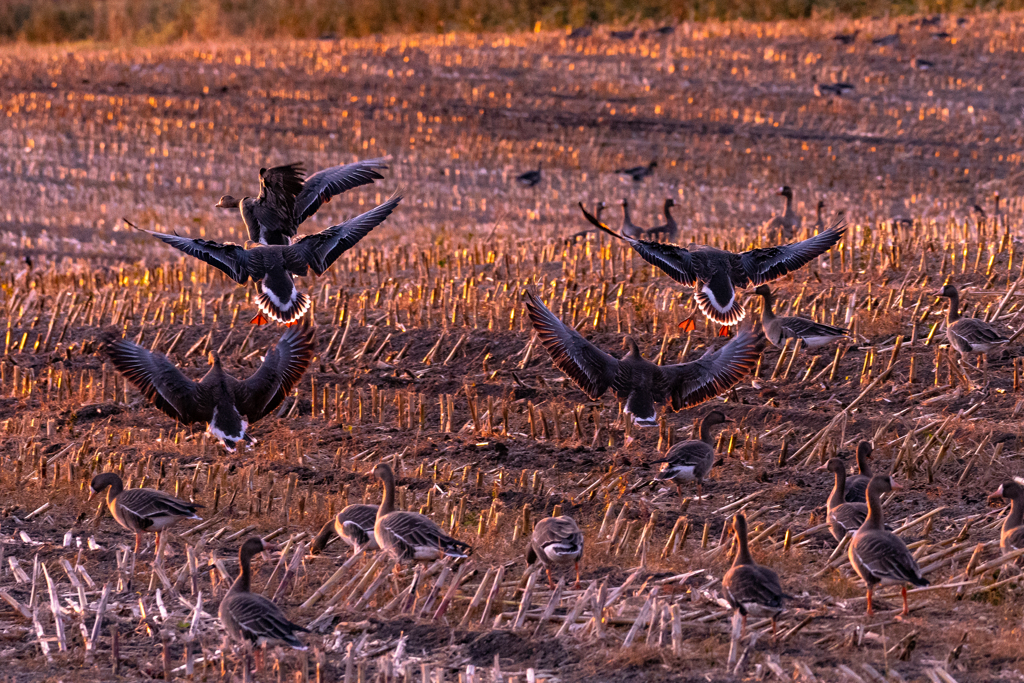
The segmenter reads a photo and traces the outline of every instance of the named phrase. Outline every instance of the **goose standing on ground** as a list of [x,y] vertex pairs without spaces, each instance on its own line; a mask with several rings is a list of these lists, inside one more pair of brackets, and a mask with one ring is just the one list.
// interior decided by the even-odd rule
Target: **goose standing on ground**
[[997,490],[988,497],[990,502],[1000,498],[1010,499],[1011,503],[1010,511],[1001,528],[1000,537],[1000,547],[1003,555],[1024,547],[1024,487],[1017,480],[1009,480],[999,486]]
[[903,602],[903,615],[909,614],[906,585],[926,586],[930,583],[921,576],[919,567],[903,540],[885,528],[880,498],[881,494],[903,488],[894,484],[888,475],[875,475],[870,481],[867,491],[868,516],[851,541],[848,552],[850,561],[855,570],[867,585],[867,615],[873,615],[873,590],[876,585],[901,585]]
[[859,474],[847,477],[845,489],[845,501],[853,503],[864,503],[866,499],[866,493],[867,487],[873,474],[870,462],[874,448],[870,441],[864,440],[858,443],[856,458]]
[[629,176],[634,182],[640,182],[644,179],[652,175],[657,165],[657,161],[653,160],[646,166],[639,166],[628,168],[617,169],[614,173],[621,175]]
[[586,211],[581,203],[580,207],[587,219],[598,228],[618,238],[626,240],[644,260],[660,269],[676,281],[694,288],[694,297],[698,307],[705,316],[721,325],[733,325],[742,321],[747,313],[736,295],[736,288],[764,284],[798,269],[828,250],[839,241],[846,229],[842,223],[837,223],[827,230],[802,242],[735,253],[707,246],[700,246],[690,250],[674,245],[628,238],[617,234]]
[[296,234],[298,226],[334,197],[348,190],[383,179],[378,170],[387,169],[387,158],[377,158],[333,167],[319,171],[305,179],[302,163],[297,163],[260,169],[260,192],[257,198],[245,197],[240,200],[225,194],[216,205],[218,209],[239,210],[252,241],[265,245],[289,245]]
[[542,165],[539,161],[537,169],[525,172],[517,176],[516,182],[525,187],[534,187],[542,180]]
[[815,232],[820,232],[826,229],[826,225],[824,217],[825,202],[823,200],[819,200],[816,209],[816,219],[814,224],[812,227]]
[[311,546],[310,551],[313,555],[322,552],[334,534],[351,546],[354,555],[367,551],[375,551],[379,549],[374,533],[374,527],[378,509],[378,505],[360,504],[353,504],[347,506],[324,525]]
[[573,564],[576,572],[576,584],[578,588],[580,575],[579,562],[584,550],[584,537],[576,522],[570,516],[564,516],[546,518],[538,522],[535,526],[527,552],[526,559],[528,565],[532,565],[539,559],[544,567],[551,589],[556,588],[551,573],[551,566]]
[[946,284],[940,294],[940,298],[948,298],[950,302],[946,320],[946,335],[951,347],[959,353],[961,358],[970,353],[984,354],[1002,345],[1008,343],[1009,339],[997,331],[992,325],[978,318],[962,318],[959,311],[959,296],[957,288],[951,284]]
[[[566,240],[566,242],[573,242],[578,238],[585,237],[586,235],[598,232],[592,228],[588,228],[588,229],[577,232],[569,236]],[[600,201],[595,204],[594,214],[599,219],[606,207],[606,203],[604,201]]]
[[532,291],[527,289],[524,294],[527,311],[541,343],[551,356],[555,366],[564,373],[592,400],[596,400],[611,388],[617,398],[625,403],[624,411],[639,426],[653,426],[657,424],[656,403],[665,402],[674,411],[700,404],[730,389],[755,367],[761,352],[761,336],[749,330],[742,330],[717,351],[708,350],[699,360],[679,364],[657,365],[642,358],[636,342],[631,337],[625,337],[630,350],[621,360],[615,359],[588,341],[574,329],[566,325],[553,314]]
[[713,467],[716,457],[716,453],[713,445],[712,428],[718,425],[732,421],[719,410],[713,410],[702,419],[698,431],[698,439],[687,440],[673,445],[666,454],[665,459],[654,463],[662,463],[662,470],[656,475],[655,480],[673,481],[681,498],[683,497],[681,481],[696,481],[699,500],[702,496],[702,488],[703,480]]
[[860,31],[859,29],[852,32],[835,34],[832,38],[835,41],[843,45],[849,45],[855,42]]
[[296,637],[295,632],[309,632],[305,628],[290,621],[278,605],[262,595],[251,592],[251,558],[259,553],[278,548],[257,537],[251,537],[243,543],[239,550],[240,573],[221,602],[219,609],[219,618],[229,637],[237,642],[250,643],[261,647],[271,643],[282,643],[296,650],[306,650],[306,646]]
[[266,316],[280,323],[290,324],[305,315],[310,306],[310,297],[295,288],[294,276],[307,276],[310,269],[317,275],[323,275],[342,253],[351,248],[392,213],[401,200],[401,196],[395,196],[384,203],[358,216],[313,235],[309,235],[288,246],[262,246],[247,250],[240,246],[144,230],[143,231],[179,250],[219,269],[240,285],[245,285],[250,278],[259,283],[256,302],[260,312],[251,322],[259,324],[266,323]]
[[895,33],[878,38],[872,39],[872,44],[879,47],[892,46],[898,44],[900,41],[900,37],[901,25],[897,25]]
[[802,222],[800,217],[792,208],[793,192],[789,186],[783,186],[775,193],[785,198],[784,211],[782,215],[773,217],[767,224],[766,229],[770,239],[776,239],[783,241],[792,239]]
[[737,513],[731,522],[731,531],[737,535],[738,550],[732,566],[722,579],[723,594],[732,607],[742,615],[744,631],[748,613],[764,613],[769,615],[771,619],[773,637],[776,632],[776,619],[783,609],[783,601],[790,597],[783,592],[778,575],[772,569],[757,564],[749,553],[746,518],[742,513]]
[[845,464],[840,458],[832,458],[818,470],[828,470],[834,474],[834,486],[827,501],[827,521],[829,529],[836,541],[841,541],[848,533],[857,531],[863,524],[868,514],[867,504],[863,502],[846,502],[845,496],[846,490],[846,473]]
[[106,352],[116,369],[134,385],[161,411],[185,424],[207,422],[209,432],[220,440],[229,452],[233,452],[239,442],[255,443],[247,431],[248,427],[274,410],[298,383],[311,361],[314,353],[313,329],[306,325],[290,328],[266,355],[260,368],[247,379],[240,381],[223,370],[218,353],[213,353],[213,365],[199,383],[189,379],[164,355],[152,352],[127,340],[119,339],[107,345]]
[[620,203],[623,210],[623,221],[620,230],[621,235],[634,239],[639,239],[646,233],[645,229],[638,226],[632,222],[629,207],[629,203],[627,199],[622,199]]
[[161,532],[184,519],[202,519],[195,513],[201,505],[182,500],[158,490],[148,488],[126,489],[120,476],[112,471],[95,476],[92,480],[90,498],[107,490],[106,503],[111,514],[120,526],[136,534],[136,542],[134,552],[138,553],[141,545],[142,534],[148,532],[156,532],[156,549],[159,549]]
[[[675,219],[671,216],[670,209],[675,206],[674,198],[669,198],[665,200],[663,211],[665,217],[666,223],[651,229],[647,231],[647,235],[657,241],[663,241],[670,242],[674,241],[678,233],[678,224]],[[596,216],[599,221],[601,216]]]
[[374,534],[378,546],[385,551],[399,564],[430,561],[445,557],[466,558],[471,551],[471,546],[448,535],[430,519],[422,514],[394,510],[394,473],[389,465],[380,462],[372,473],[384,483],[384,495],[382,503],[378,508],[375,521]]
[[783,347],[787,339],[800,339],[805,346],[812,348],[824,345],[848,335],[848,330],[816,322],[812,320],[796,316],[784,317],[776,317],[773,312],[774,295],[767,285],[760,285],[755,289],[754,293],[763,299],[762,327],[766,337],[775,347]]

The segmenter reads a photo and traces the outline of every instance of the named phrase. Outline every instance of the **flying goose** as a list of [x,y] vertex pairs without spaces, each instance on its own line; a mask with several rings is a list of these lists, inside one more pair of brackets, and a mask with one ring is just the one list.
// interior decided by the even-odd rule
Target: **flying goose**
[[734,253],[707,246],[700,246],[690,250],[669,244],[646,241],[620,236],[587,212],[581,204],[580,208],[589,221],[600,229],[629,243],[644,260],[660,269],[678,282],[694,288],[694,297],[701,312],[710,319],[723,325],[733,325],[742,321],[746,313],[735,292],[735,288],[764,284],[796,270],[827,251],[840,240],[846,229],[842,222],[837,222],[829,229],[804,241],[773,247],[753,249],[740,253]]
[[291,622],[278,605],[262,595],[251,592],[251,558],[257,554],[278,548],[257,537],[251,537],[243,543],[239,550],[240,573],[220,603],[219,616],[221,623],[230,638],[241,643],[249,642],[262,647],[268,644],[282,643],[296,650],[306,650],[306,646],[296,637],[295,631],[308,632],[308,629]]
[[946,320],[946,333],[950,346],[958,352],[962,358],[969,353],[977,353],[984,354],[1010,341],[990,324],[979,318],[962,318],[959,311],[959,296],[957,288],[951,284],[946,284],[939,295],[940,298],[948,298],[950,302]]
[[858,469],[858,474],[846,478],[845,495],[845,501],[855,503],[862,503],[866,501],[866,490],[872,476],[872,469],[870,463],[874,447],[870,441],[864,440],[858,443],[856,458]]
[[127,340],[119,339],[107,345],[106,352],[116,369],[143,393],[161,411],[185,424],[206,422],[209,432],[220,440],[229,452],[233,452],[239,442],[256,442],[247,432],[249,426],[275,409],[298,383],[314,355],[313,329],[308,326],[297,326],[287,330],[275,346],[267,353],[261,366],[253,375],[241,381],[224,371],[218,354],[213,353],[213,365],[199,383],[189,379],[164,355],[151,352]]
[[629,203],[627,199],[623,199],[619,202],[623,210],[623,221],[620,230],[621,235],[634,239],[638,239],[646,233],[645,229],[634,224],[631,219],[629,207]]
[[988,497],[990,501],[1000,498],[1010,499],[1011,503],[1011,509],[1001,528],[1000,537],[1000,545],[1003,555],[1024,547],[1024,487],[1017,480],[1009,480],[999,486],[997,490]]
[[365,551],[375,551],[379,549],[374,533],[374,528],[378,506],[366,504],[353,504],[347,506],[324,525],[311,546],[310,551],[313,555],[322,552],[334,534],[352,547],[353,555]]
[[160,533],[183,519],[202,519],[195,513],[202,505],[185,501],[158,490],[149,488],[125,489],[121,477],[113,471],[97,475],[92,479],[90,499],[107,489],[106,503],[111,514],[120,526],[136,534],[135,553],[139,552],[143,532],[156,532],[156,549],[160,544]]
[[542,179],[542,166],[539,162],[537,170],[532,170],[519,174],[516,179],[516,182],[525,187],[532,187],[537,185]]
[[840,458],[831,458],[827,463],[818,469],[833,472],[835,479],[834,487],[827,501],[827,521],[829,529],[836,541],[841,541],[848,533],[857,531],[863,524],[868,514],[867,504],[863,502],[846,502],[845,496],[846,488],[846,473],[845,464]]
[[769,236],[773,236],[777,235],[779,240],[787,240],[792,238],[800,227],[802,222],[801,218],[794,210],[792,206],[793,198],[793,194],[792,189],[788,186],[783,186],[775,193],[785,198],[784,213],[780,216],[775,216],[767,223],[766,230]]
[[[671,216],[670,209],[675,206],[674,198],[667,198],[665,201],[663,211],[667,223],[648,230],[646,235],[657,241],[661,241],[672,242],[676,237],[678,233],[678,224],[675,219]],[[596,217],[600,220],[599,216]]]
[[472,550],[470,546],[448,535],[430,519],[422,514],[394,510],[394,472],[388,464],[380,463],[374,469],[374,475],[383,482],[385,490],[383,500],[377,511],[374,528],[374,535],[378,546],[385,551],[397,562],[403,564],[436,560],[446,556],[465,559]]
[[316,234],[306,236],[291,245],[260,246],[247,250],[240,246],[150,231],[141,230],[181,251],[205,262],[222,271],[238,284],[245,285],[250,278],[259,283],[256,302],[260,312],[252,322],[259,324],[266,322],[265,316],[282,323],[290,324],[302,317],[309,309],[311,298],[295,289],[294,276],[306,276],[310,269],[317,275],[323,275],[337,259],[389,216],[401,200],[401,196],[395,196],[384,203],[356,217]]
[[640,166],[618,169],[615,172],[616,174],[628,176],[635,182],[639,182],[653,174],[654,170],[657,166],[657,160],[652,160],[647,166]]
[[742,615],[744,631],[748,613],[764,613],[771,617],[773,636],[776,631],[776,619],[783,609],[783,601],[790,597],[783,592],[778,575],[772,569],[757,564],[749,553],[746,520],[743,513],[736,513],[729,528],[737,537],[739,547],[732,566],[722,579],[723,594],[732,607]]
[[812,320],[796,316],[784,317],[776,317],[773,312],[774,296],[768,285],[760,285],[755,289],[754,293],[762,298],[764,303],[761,324],[766,337],[775,347],[783,347],[787,339],[801,339],[805,346],[812,348],[821,346],[844,337],[848,334],[848,330],[816,322]]
[[536,523],[526,555],[527,564],[532,565],[539,559],[544,567],[551,589],[556,588],[551,573],[551,565],[562,565],[573,564],[576,572],[576,585],[579,585],[579,561],[584,551],[584,537],[576,522],[571,517],[563,515],[558,517],[548,517]]
[[673,480],[682,499],[683,495],[681,481],[697,481],[698,498],[702,497],[702,484],[705,477],[711,470],[716,458],[712,435],[712,427],[731,421],[720,410],[712,410],[702,419],[699,427],[698,438],[677,443],[669,449],[664,460],[656,461],[662,463],[661,471],[655,476],[656,480]]
[[919,567],[903,540],[885,529],[880,494],[903,488],[894,483],[888,475],[875,475],[870,481],[867,491],[868,516],[853,538],[848,551],[850,561],[856,572],[867,583],[867,615],[873,615],[872,599],[874,587],[879,584],[884,585],[900,584],[902,589],[903,615],[909,614],[906,585],[926,586],[930,583],[921,576]]
[[383,179],[378,170],[387,169],[387,158],[376,158],[333,167],[319,171],[306,179],[301,162],[260,169],[260,192],[257,198],[245,197],[239,200],[230,195],[223,195],[215,206],[222,209],[239,210],[252,241],[265,245],[289,245],[297,232],[297,227],[316,212],[325,203],[345,191]]
[[754,368],[760,355],[761,336],[749,330],[742,330],[719,350],[706,352],[699,360],[679,364],[660,366],[642,358],[636,342],[631,337],[625,337],[630,350],[623,358],[617,360],[588,341],[575,330],[561,322],[528,288],[524,293],[527,310],[541,343],[551,356],[555,366],[564,373],[592,400],[596,400],[611,387],[616,397],[625,402],[624,411],[639,426],[657,425],[656,403],[665,402],[675,411],[700,404],[730,389]]

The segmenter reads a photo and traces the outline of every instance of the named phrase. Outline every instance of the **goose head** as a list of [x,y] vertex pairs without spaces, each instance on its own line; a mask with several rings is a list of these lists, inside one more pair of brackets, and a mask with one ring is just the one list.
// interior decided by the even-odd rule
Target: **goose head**
[[702,425],[707,426],[713,426],[725,423],[734,422],[734,420],[730,419],[722,412],[718,410],[713,410],[704,417],[702,421]]
[[1001,499],[1005,499],[1014,500],[1024,498],[1024,486],[1014,480],[1008,480],[999,486],[993,493],[988,496],[988,502],[991,503],[997,502]]
[[775,193],[779,196],[782,196],[788,199],[792,199],[793,193],[789,186],[783,186]]
[[941,298],[958,298],[958,291],[954,285],[950,284],[946,284],[941,291],[938,296]]
[[223,195],[215,206],[215,208],[230,209],[238,209],[240,202],[241,201],[230,195]]
[[113,486],[116,489],[123,489],[123,483],[121,478],[118,474],[111,472],[107,472],[95,476],[92,480],[90,486],[91,492],[89,496],[90,500],[95,496],[100,494],[109,487]]
[[827,471],[835,474],[841,472],[845,474],[845,463],[839,458],[830,458],[824,465],[817,468],[816,471]]
[[673,207],[677,205],[672,197],[666,199],[665,204],[666,207]]

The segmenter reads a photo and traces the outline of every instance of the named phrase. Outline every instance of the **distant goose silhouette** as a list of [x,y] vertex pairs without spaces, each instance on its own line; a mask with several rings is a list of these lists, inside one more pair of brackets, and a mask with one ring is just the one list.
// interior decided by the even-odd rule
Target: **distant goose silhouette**
[[619,40],[628,40],[632,39],[635,35],[636,31],[635,29],[627,29],[625,30],[621,30],[611,31],[609,35],[614,39]]
[[306,236],[289,246],[260,246],[247,250],[240,246],[150,231],[141,230],[181,251],[219,269],[240,285],[245,285],[250,278],[260,283],[256,302],[261,314],[251,321],[258,324],[266,322],[265,316],[278,322],[288,324],[296,321],[309,310],[310,298],[295,288],[293,276],[306,276],[310,269],[317,275],[323,275],[337,259],[389,216],[401,201],[401,196],[395,196],[384,203],[356,217],[318,233]]
[[365,551],[374,551],[379,549],[374,534],[374,526],[378,509],[378,505],[362,504],[355,504],[347,506],[324,525],[310,548],[312,554],[321,553],[332,537],[336,535],[349,545],[355,554]]
[[591,36],[593,32],[592,26],[582,26],[574,29],[569,33],[568,38],[574,40],[587,38]]
[[703,495],[702,487],[704,479],[713,467],[716,458],[711,427],[732,421],[720,411],[714,409],[702,419],[698,431],[698,438],[676,443],[669,449],[664,460],[656,461],[651,464],[662,463],[662,470],[655,476],[656,480],[670,480],[674,482],[681,499],[683,495],[681,481],[693,481],[697,483],[698,499]]
[[[675,202],[673,198],[669,198],[664,201],[663,213],[665,217],[666,223],[662,225],[648,230],[647,235],[657,241],[673,242],[677,236],[678,232],[678,224],[675,219],[671,216],[670,209],[675,206]],[[599,216],[596,217],[600,220]]]
[[898,44],[900,41],[900,36],[901,26],[897,25],[895,33],[871,40],[873,45],[882,47],[887,46],[892,46]]
[[774,296],[768,285],[760,285],[755,289],[754,293],[763,299],[762,327],[766,337],[775,347],[782,347],[788,339],[799,339],[808,347],[812,348],[824,345],[848,335],[848,330],[816,322],[812,320],[796,316],[782,317],[776,317],[773,312]]
[[617,169],[615,172],[616,174],[629,176],[635,182],[639,182],[653,174],[654,169],[657,167],[657,161],[652,160],[647,166],[638,166],[629,168]]
[[639,426],[657,425],[656,403],[666,403],[674,411],[700,404],[732,388],[755,366],[760,355],[761,335],[743,329],[719,350],[706,352],[700,359],[686,363],[660,366],[643,359],[633,338],[625,337],[630,351],[621,359],[616,359],[603,351],[556,317],[528,288],[524,293],[527,311],[543,347],[548,351],[556,367],[563,372],[592,400],[596,400],[611,388],[616,397],[625,402],[624,411]]
[[832,39],[837,42],[843,45],[849,45],[855,42],[860,32],[859,29],[849,33],[840,33],[833,36]]
[[936,66],[934,62],[924,59],[916,57],[912,59],[911,64],[912,68],[920,70],[929,70]]
[[220,440],[229,452],[233,452],[239,442],[255,442],[247,433],[248,426],[274,410],[298,383],[312,359],[314,351],[313,329],[307,326],[297,326],[288,330],[266,355],[260,369],[242,382],[223,370],[218,354],[213,354],[213,366],[199,383],[189,379],[164,355],[151,352],[127,340],[119,339],[107,345],[106,352],[116,369],[134,385],[161,411],[185,424],[207,423],[209,432]]
[[694,288],[694,297],[701,312],[710,319],[723,325],[733,325],[744,319],[746,313],[736,294],[736,288],[764,284],[798,269],[828,250],[839,241],[846,229],[841,220],[822,233],[801,242],[734,253],[708,246],[700,246],[690,250],[673,245],[641,240],[620,236],[594,217],[580,204],[581,211],[594,226],[618,238],[626,240],[644,260],[660,269],[678,282]]
[[527,171],[517,176],[516,182],[525,187],[532,187],[537,185],[542,179],[542,167],[541,163],[538,163],[538,169]]
[[641,238],[646,233],[645,229],[634,224],[631,219],[628,199],[623,199],[619,202],[623,210],[623,221],[620,230],[620,234],[635,239]]
[[317,212],[322,205],[345,191],[383,179],[378,170],[387,169],[387,158],[376,158],[324,169],[305,179],[301,162],[260,169],[260,193],[256,198],[246,197],[238,199],[230,195],[222,196],[215,207],[240,211],[251,240],[266,245],[288,245],[296,234],[298,225]]
[[777,215],[772,218],[766,226],[766,230],[771,237],[783,240],[792,239],[796,232],[800,227],[802,223],[800,216],[796,213],[792,206],[793,200],[793,194],[792,189],[788,186],[782,186],[775,194],[784,197],[785,201],[784,207],[784,211],[781,216]]

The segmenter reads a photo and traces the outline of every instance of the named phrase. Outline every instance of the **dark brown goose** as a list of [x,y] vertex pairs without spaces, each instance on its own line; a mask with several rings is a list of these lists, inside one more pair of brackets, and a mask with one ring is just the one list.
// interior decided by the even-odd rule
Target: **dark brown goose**
[[826,231],[801,242],[734,253],[703,245],[689,250],[674,245],[628,238],[617,234],[591,215],[580,205],[581,210],[590,222],[600,229],[618,238],[626,240],[644,260],[660,269],[678,282],[694,288],[694,297],[701,312],[710,319],[724,325],[734,325],[747,315],[736,295],[736,288],[763,284],[796,270],[827,251],[840,240],[846,228],[839,222]]
[[635,182],[639,182],[653,174],[654,170],[657,166],[657,161],[653,160],[646,166],[640,166],[618,169],[615,172],[616,174],[628,176]]
[[257,198],[246,197],[237,199],[230,195],[222,196],[215,207],[232,210],[239,210],[251,240],[264,245],[289,245],[296,234],[298,226],[319,210],[320,206],[346,191],[384,178],[377,171],[388,168],[386,158],[376,158],[333,167],[319,171],[307,178],[301,162],[260,169],[260,192]]
[[629,203],[627,199],[622,199],[620,203],[623,210],[623,221],[620,230],[621,235],[635,239],[638,239],[646,233],[645,229],[632,223],[629,207]]
[[182,500],[161,491],[147,488],[125,489],[121,478],[117,473],[108,472],[95,476],[91,482],[91,497],[107,490],[106,503],[111,514],[121,527],[136,533],[135,553],[139,552],[143,532],[156,532],[156,549],[160,544],[160,535],[162,531],[185,519],[202,519],[195,513],[201,505]]
[[978,318],[962,318],[959,309],[959,296],[957,288],[951,284],[946,284],[939,295],[950,300],[946,321],[946,335],[951,347],[963,357],[970,353],[984,354],[1002,345],[1008,343],[1009,339],[997,331],[992,325]]
[[1001,498],[1009,499],[1011,503],[1010,511],[1001,528],[1000,539],[1000,545],[1003,555],[1024,547],[1024,487],[1017,480],[1008,480],[989,496],[990,501]]
[[823,213],[824,213],[825,203],[823,200],[819,200],[816,209],[816,219],[813,228],[815,231],[820,232],[826,229],[826,225]]
[[738,550],[732,566],[722,579],[723,594],[732,607],[742,615],[744,631],[748,613],[767,614],[771,619],[773,635],[776,631],[776,619],[783,609],[783,601],[791,597],[783,592],[777,573],[771,569],[757,564],[749,553],[746,521],[743,513],[737,513],[731,522],[731,531],[737,536]]
[[374,533],[374,527],[378,509],[378,505],[354,504],[346,507],[324,525],[310,548],[312,554],[321,553],[332,537],[336,535],[349,545],[355,554],[366,551],[375,551],[379,549]]
[[859,474],[848,477],[846,481],[845,498],[846,502],[861,503],[866,502],[866,490],[872,476],[872,469],[870,463],[873,451],[872,443],[866,440],[859,442],[856,457]]
[[865,502],[846,502],[844,497],[846,489],[846,473],[845,464],[840,458],[832,458],[820,468],[833,473],[835,478],[835,483],[827,502],[827,521],[829,529],[836,541],[841,541],[848,533],[855,532],[862,526],[868,514],[868,509]]
[[516,182],[522,186],[527,187],[534,187],[542,180],[542,164],[538,162],[538,169],[527,171],[517,176]]
[[785,198],[784,212],[780,215],[774,216],[766,226],[766,232],[772,239],[787,240],[792,239],[802,222],[800,217],[792,208],[793,196],[792,189],[788,186],[783,186],[775,193]]
[[247,250],[240,246],[144,230],[143,231],[187,254],[203,261],[222,271],[238,284],[245,285],[250,278],[259,283],[256,302],[261,314],[252,319],[254,323],[266,323],[265,316],[281,323],[290,324],[305,315],[310,305],[309,296],[296,290],[294,276],[307,276],[310,269],[318,276],[324,274],[336,260],[388,217],[402,200],[396,195],[384,203],[356,217],[318,233],[304,237],[293,244],[285,246],[260,246]]
[[535,526],[527,552],[526,559],[528,565],[532,565],[539,559],[545,568],[550,588],[556,588],[551,573],[551,566],[574,564],[576,574],[576,585],[578,586],[580,577],[579,562],[584,550],[584,536],[576,523],[570,516],[564,516],[546,518],[538,522]]
[[774,296],[768,285],[760,285],[753,292],[763,299],[762,326],[766,338],[776,347],[783,347],[788,339],[801,339],[804,345],[810,348],[821,346],[842,338],[848,334],[848,330],[816,322],[812,320],[796,316],[776,317],[773,311]]
[[314,351],[313,329],[307,326],[296,326],[289,329],[266,355],[261,368],[248,378],[240,381],[223,370],[218,354],[213,353],[213,366],[199,383],[189,379],[164,355],[152,352],[121,338],[107,345],[106,352],[115,367],[161,411],[185,424],[207,423],[209,432],[220,440],[229,452],[233,452],[239,442],[255,443],[254,439],[247,433],[248,427],[275,409],[298,383],[312,359]]
[[391,556],[397,563],[404,564],[437,560],[444,557],[466,558],[471,551],[471,546],[448,535],[428,517],[417,513],[394,510],[394,472],[388,464],[380,463],[374,470],[374,475],[383,482],[385,490],[383,500],[377,511],[374,530],[377,545]]
[[616,396],[625,403],[624,410],[640,427],[657,425],[655,404],[665,402],[675,411],[700,404],[730,389],[754,368],[760,355],[761,336],[749,330],[742,330],[719,350],[706,352],[699,360],[679,364],[660,366],[642,358],[636,342],[627,336],[629,352],[619,361],[586,340],[575,330],[561,322],[530,290],[525,290],[525,301],[528,313],[541,343],[551,356],[555,366],[569,377],[586,395],[595,400],[611,388]]
[[[676,239],[678,232],[678,224],[669,211],[675,206],[674,198],[667,198],[664,203],[663,212],[666,220],[665,224],[658,226],[647,231],[647,235],[656,241],[662,241],[671,242]],[[596,218],[600,220],[599,214]]]
[[239,551],[240,573],[219,606],[219,618],[229,637],[239,643],[251,643],[257,646],[280,643],[297,650],[306,650],[306,646],[296,637],[295,632],[308,632],[305,628],[290,621],[278,605],[260,594],[251,592],[251,558],[259,553],[277,548],[257,537],[252,537],[243,543]]
[[930,583],[921,576],[917,563],[902,539],[885,529],[880,494],[902,489],[887,475],[875,475],[870,481],[867,491],[868,516],[853,538],[848,551],[850,561],[855,570],[867,585],[867,615],[873,615],[873,590],[876,585],[901,585],[903,602],[903,615],[909,614],[906,585],[926,586]]
[[713,441],[712,427],[731,421],[721,411],[713,410],[702,419],[698,431],[698,439],[683,441],[672,446],[667,453],[665,459],[654,463],[662,463],[662,470],[655,476],[656,480],[670,480],[674,482],[681,499],[683,496],[681,481],[696,481],[699,499],[702,495],[702,482],[713,467],[716,457]]

